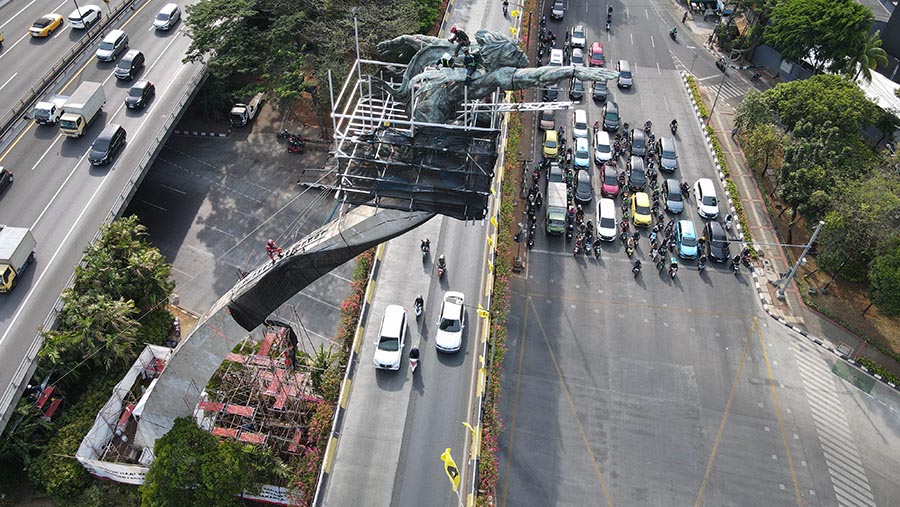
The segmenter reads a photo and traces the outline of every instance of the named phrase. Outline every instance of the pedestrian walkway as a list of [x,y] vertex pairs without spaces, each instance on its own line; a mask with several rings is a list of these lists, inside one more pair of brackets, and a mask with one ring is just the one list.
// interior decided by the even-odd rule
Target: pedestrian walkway
[[[714,92],[719,94],[721,99],[731,99],[741,97],[747,93],[748,89],[739,83],[735,82],[735,78],[726,76],[723,82],[722,75],[714,75],[697,79],[705,86],[712,88]],[[729,75],[732,72],[738,71],[729,71]],[[721,92],[717,91],[721,89]]]

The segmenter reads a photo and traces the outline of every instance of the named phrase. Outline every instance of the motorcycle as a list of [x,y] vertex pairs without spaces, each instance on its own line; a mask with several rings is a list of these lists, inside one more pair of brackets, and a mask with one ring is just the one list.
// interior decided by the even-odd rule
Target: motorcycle
[[430,251],[430,241],[428,240],[423,240],[421,243],[422,259],[424,263],[426,261]]
[[671,260],[671,264],[668,272],[672,280],[676,277],[678,269],[678,265],[676,260],[675,262],[674,256]]
[[735,262],[735,260],[732,260],[732,270],[735,275],[737,275],[739,272],[740,271],[739,262]]
[[677,39],[677,32],[674,30],[673,30],[669,32],[670,38],[674,41],[678,40]]
[[438,260],[437,275],[440,281],[442,279],[445,273],[446,269],[446,263],[443,255],[441,255]]
[[610,29],[610,21],[607,21],[606,26],[606,31],[608,32]]
[[420,350],[416,347],[412,347],[409,353],[409,360],[411,371],[414,374],[419,362],[420,358]]
[[725,221],[725,226],[726,230],[731,230],[733,221],[733,218],[731,214],[727,214]]
[[293,137],[297,135],[293,134],[286,129],[283,129],[276,134],[276,135],[278,139],[288,139]]
[[672,122],[671,124],[670,122],[670,129],[673,136],[676,134],[677,130],[677,124],[676,122]]
[[662,257],[660,257],[656,264],[658,271],[662,271],[665,266],[665,259]]
[[727,62],[725,58],[724,57],[720,57],[716,62],[716,66],[720,71],[725,72],[725,70],[727,66]]
[[594,256],[599,259],[601,255],[601,245],[599,239],[598,241],[594,243],[593,248],[594,252]]
[[292,143],[288,145],[287,150],[288,152],[296,154],[303,154],[305,150],[305,147],[303,143]]
[[423,312],[424,300],[423,300],[421,295],[419,295],[415,301],[414,306],[415,314],[416,318],[420,317],[421,316]]
[[636,279],[639,274],[640,274],[641,270],[641,264],[639,260],[634,263],[634,264],[632,268],[633,275]]

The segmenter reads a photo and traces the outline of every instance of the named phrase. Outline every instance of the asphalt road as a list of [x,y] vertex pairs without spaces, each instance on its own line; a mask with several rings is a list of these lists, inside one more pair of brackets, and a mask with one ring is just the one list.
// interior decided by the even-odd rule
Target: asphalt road
[[[573,257],[566,239],[539,234],[524,277],[514,277],[509,347],[503,380],[505,430],[500,443],[502,461],[497,504],[515,506],[578,505],[896,505],[900,496],[900,483],[888,473],[898,464],[889,449],[896,448],[900,425],[889,405],[897,405],[893,394],[870,386],[868,394],[838,377],[841,368],[763,314],[748,273],[732,274],[725,266],[709,263],[701,276],[692,261],[683,262],[675,280],[656,272],[648,257],[646,230],[637,254],[646,267],[636,280],[620,243],[604,245],[601,259]],[[636,126],[650,118],[661,133],[673,117],[680,121],[676,142],[680,159],[676,177],[692,182],[702,176],[717,179],[677,71],[702,41],[693,41],[682,27],[676,43],[666,33],[682,16],[669,2],[614,3],[613,25],[607,34],[600,15],[607,6],[571,1],[563,23],[550,22],[550,29],[560,34],[578,22],[588,25],[588,42],[602,39],[608,63],[624,58],[632,62],[636,82],[632,90],[610,90],[623,119]],[[713,74],[714,57],[702,49],[694,72]],[[683,217],[702,225],[694,204],[688,205]],[[589,123],[599,118],[599,107],[586,101]]]
[[[152,31],[152,21],[164,1],[143,3],[125,17],[119,26],[129,33],[131,48],[142,50],[146,56],[146,67],[137,78],[149,78],[157,84],[157,95],[146,109],[138,111],[126,110],[123,100],[131,83],[117,81],[112,75],[115,63],[100,63],[89,52],[62,81],[57,93],[70,93],[82,80],[102,82],[107,99],[105,109],[81,139],[65,139],[54,126],[38,126],[31,122],[18,132],[8,148],[0,157],[0,163],[15,173],[15,182],[0,199],[0,223],[31,227],[37,240],[36,263],[25,272],[16,290],[5,296],[0,304],[0,353],[2,360],[0,384],[4,389],[12,382],[12,376],[70,276],[84,249],[119,198],[128,180],[164,121],[170,116],[187,85],[198,70],[196,66],[179,64],[190,41],[182,33],[183,23],[166,33]],[[91,143],[107,123],[119,123],[126,129],[128,142],[112,164],[96,169],[85,160]]]

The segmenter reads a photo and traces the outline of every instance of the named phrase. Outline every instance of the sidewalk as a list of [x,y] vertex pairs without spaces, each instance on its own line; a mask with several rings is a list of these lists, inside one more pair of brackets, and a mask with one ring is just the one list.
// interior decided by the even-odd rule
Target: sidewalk
[[[776,282],[793,267],[781,247],[767,245],[755,246],[761,257],[755,266],[759,295],[768,312],[775,318],[804,335],[821,341],[836,352],[852,359],[861,354],[895,372],[900,370],[900,365],[871,347],[866,347],[866,343],[855,335],[825,316],[810,308],[804,303],[796,283],[792,282],[785,291],[785,298],[781,301],[777,296],[778,288]],[[777,233],[767,209],[765,201],[752,172],[747,166],[741,147],[731,135],[734,124],[734,110],[726,103],[720,101],[711,118],[710,124],[724,152],[731,179],[738,189],[755,245],[783,243]],[[707,40],[714,24],[702,22],[702,16],[695,14],[699,22],[688,19],[689,35],[698,42]],[[707,88],[700,82],[700,89],[706,103],[710,103],[715,90]],[[750,85],[762,91],[772,87],[767,78],[763,78]],[[747,75],[738,70],[731,70],[733,76],[740,76],[747,82]]]

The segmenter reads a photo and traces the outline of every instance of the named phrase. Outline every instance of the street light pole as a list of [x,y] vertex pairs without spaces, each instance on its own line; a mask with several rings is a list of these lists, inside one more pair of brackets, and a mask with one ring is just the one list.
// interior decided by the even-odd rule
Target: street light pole
[[717,92],[715,97],[714,102],[708,114],[706,125],[708,126],[710,122],[715,108],[717,104],[718,99],[726,78],[728,74],[727,71],[727,65],[723,71],[723,76],[717,89]]
[[804,261],[805,257],[811,248],[821,230],[824,225],[824,221],[819,221],[819,222],[812,236],[786,278],[780,282],[780,286],[777,295],[778,299],[782,300],[785,299],[785,291],[788,284],[790,283],[802,262]]

